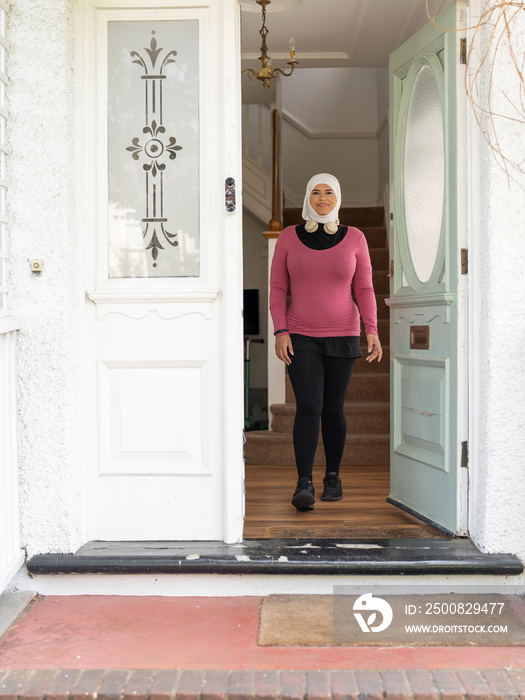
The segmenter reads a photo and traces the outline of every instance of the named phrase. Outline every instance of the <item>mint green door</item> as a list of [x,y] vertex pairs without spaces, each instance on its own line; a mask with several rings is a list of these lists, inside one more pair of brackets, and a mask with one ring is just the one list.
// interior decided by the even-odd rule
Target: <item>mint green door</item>
[[[390,56],[390,232],[394,271],[388,303],[391,313],[391,479],[389,501],[450,534],[467,535],[466,517],[467,469],[462,465],[467,437],[467,391],[466,278],[461,269],[461,252],[466,234],[464,185],[462,176],[463,128],[465,104],[462,92],[463,67],[459,62],[460,32],[439,30],[430,23]],[[435,21],[443,29],[456,29],[464,11],[458,0]]]

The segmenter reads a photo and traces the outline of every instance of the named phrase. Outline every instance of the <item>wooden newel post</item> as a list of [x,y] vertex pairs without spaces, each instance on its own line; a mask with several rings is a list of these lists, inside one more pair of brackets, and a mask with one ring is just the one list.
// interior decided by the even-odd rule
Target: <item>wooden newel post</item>
[[274,109],[272,113],[272,217],[269,223],[269,231],[282,231],[282,199],[281,176],[281,116],[278,110]]
[[[270,276],[272,262],[276,244],[282,227],[282,198],[281,175],[281,116],[278,110],[274,109],[272,113],[272,217],[269,223],[269,230],[263,233],[268,241],[268,280]],[[268,354],[268,405],[286,403],[286,385],[285,364],[277,358],[276,353],[270,350]],[[273,338],[273,326],[271,315],[268,315],[268,338]],[[269,304],[269,287],[268,289],[268,306]]]

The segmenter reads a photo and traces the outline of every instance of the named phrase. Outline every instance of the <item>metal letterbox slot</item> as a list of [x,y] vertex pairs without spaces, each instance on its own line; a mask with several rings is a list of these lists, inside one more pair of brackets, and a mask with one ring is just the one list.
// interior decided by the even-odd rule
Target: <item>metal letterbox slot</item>
[[412,326],[410,329],[410,349],[419,349],[428,350],[430,347],[430,326]]

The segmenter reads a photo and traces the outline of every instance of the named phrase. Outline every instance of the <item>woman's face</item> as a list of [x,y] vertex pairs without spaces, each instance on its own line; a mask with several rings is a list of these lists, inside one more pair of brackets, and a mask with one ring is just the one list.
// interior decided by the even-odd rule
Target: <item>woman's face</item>
[[337,198],[335,193],[332,188],[325,184],[317,184],[311,192],[309,200],[311,206],[317,214],[323,216],[329,214],[335,207],[337,203]]

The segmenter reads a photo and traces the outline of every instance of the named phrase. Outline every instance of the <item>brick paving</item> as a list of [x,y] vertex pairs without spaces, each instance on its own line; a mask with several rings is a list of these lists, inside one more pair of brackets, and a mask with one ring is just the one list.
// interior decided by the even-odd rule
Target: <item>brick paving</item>
[[275,700],[431,700],[525,700],[525,669],[440,670],[414,669],[408,671],[391,669],[377,671],[367,670],[340,671],[248,670],[122,670],[79,669],[73,670],[0,670],[0,700],[118,700]]
[[54,596],[36,601],[0,639],[0,700],[408,700],[525,700],[525,646],[470,646],[310,647],[259,647],[257,633],[261,600],[257,596],[237,599],[124,597]]

